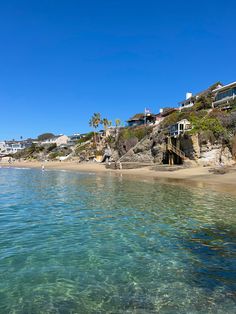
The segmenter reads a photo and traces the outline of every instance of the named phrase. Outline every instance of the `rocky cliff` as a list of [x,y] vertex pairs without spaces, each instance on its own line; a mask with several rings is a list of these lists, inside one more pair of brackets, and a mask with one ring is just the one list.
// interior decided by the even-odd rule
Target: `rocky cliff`
[[[198,135],[185,134],[174,139],[174,143],[179,146],[180,150],[185,154],[186,158],[182,161],[184,165],[189,165],[192,161],[192,165],[196,164],[204,166],[227,165],[231,165],[235,163],[230,148],[226,145],[216,141],[213,145],[209,141],[205,143],[201,143]],[[160,128],[154,128],[151,133],[146,136],[138,142],[120,157],[116,149],[113,150],[115,159],[121,162],[137,162],[161,164],[165,163],[166,154],[167,154],[166,146],[167,138],[165,134],[158,129]]]

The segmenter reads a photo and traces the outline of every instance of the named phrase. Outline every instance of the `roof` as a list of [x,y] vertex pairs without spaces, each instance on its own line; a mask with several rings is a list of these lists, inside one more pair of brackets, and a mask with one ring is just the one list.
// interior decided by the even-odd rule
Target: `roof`
[[225,90],[229,88],[231,88],[235,86],[236,86],[236,81],[235,81],[231,83],[230,83],[219,88],[214,89],[213,92],[220,92]]
[[190,121],[186,119],[181,119],[183,120],[180,120],[175,123],[170,125],[170,127],[172,127],[176,125],[183,124],[191,124],[191,122]]
[[[214,86],[216,84],[218,83],[216,83],[212,85],[206,89],[195,94],[190,97],[189,98],[182,101],[177,104],[182,104],[189,101],[190,100],[195,99],[195,98],[200,96],[205,95],[211,92],[211,91],[213,92],[216,90],[212,90],[212,86]],[[217,85],[220,86],[220,85],[221,84]]]
[[161,114],[162,117],[164,117],[172,113],[173,112],[179,110],[176,108],[163,108],[163,112]]
[[184,123],[192,124],[191,123],[190,121],[186,119],[183,119],[179,121],[178,120],[177,124]]
[[138,113],[140,114],[135,114],[133,117],[126,121],[129,121],[127,122],[132,121],[137,121],[141,119],[144,119],[144,114],[142,113]]
[[142,120],[147,119],[147,120],[151,118],[155,118],[156,116],[156,115],[151,113],[147,113],[146,115],[142,113],[137,113],[139,114],[136,114],[131,118],[128,120],[126,121],[129,122],[134,121],[138,121]]

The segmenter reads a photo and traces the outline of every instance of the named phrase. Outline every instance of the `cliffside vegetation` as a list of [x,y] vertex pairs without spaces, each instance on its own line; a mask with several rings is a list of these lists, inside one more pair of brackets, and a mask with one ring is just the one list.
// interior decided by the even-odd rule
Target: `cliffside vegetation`
[[[121,121],[117,118],[115,122],[115,127],[108,129],[111,123],[107,118],[102,118],[101,113],[94,113],[89,122],[89,124],[94,130],[88,133],[75,142],[73,146],[66,146],[58,147],[54,144],[43,145],[35,144],[14,155],[15,158],[33,159],[37,159],[41,160],[46,159],[52,160],[62,156],[69,156],[81,161],[88,161],[103,155],[107,146],[112,149],[114,161],[130,152],[131,159],[135,156],[136,160],[148,160],[153,158],[154,162],[161,163],[166,141],[166,136],[169,134],[170,126],[178,122],[184,118],[191,122],[192,128],[183,136],[185,137],[179,147],[184,150],[187,156],[194,159],[201,154],[201,147],[211,145],[216,147],[228,147],[233,157],[236,158],[236,100],[233,100],[225,110],[221,108],[212,108],[212,99],[211,90],[205,95],[199,96],[193,107],[176,110],[172,109],[170,114],[166,116],[158,126],[153,125],[147,126],[120,127]],[[193,143],[193,137],[197,138],[200,148],[200,153],[194,152]],[[42,141],[55,136],[51,133],[44,133],[37,137]],[[100,124],[104,128],[104,132],[96,132]]]

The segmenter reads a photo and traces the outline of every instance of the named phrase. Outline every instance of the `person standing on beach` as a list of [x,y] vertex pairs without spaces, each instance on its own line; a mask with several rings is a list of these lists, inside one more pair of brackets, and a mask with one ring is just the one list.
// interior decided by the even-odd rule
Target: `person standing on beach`
[[106,163],[110,164],[110,160],[112,153],[110,148],[108,144],[105,150],[104,157],[105,160],[104,160]]

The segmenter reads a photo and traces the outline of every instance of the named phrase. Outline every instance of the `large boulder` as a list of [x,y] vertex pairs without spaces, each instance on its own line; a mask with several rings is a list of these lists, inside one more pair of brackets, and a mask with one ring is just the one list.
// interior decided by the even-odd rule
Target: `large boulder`
[[232,155],[228,147],[227,146],[215,145],[211,145],[213,146],[205,147],[207,146],[202,147],[201,151],[201,155],[197,163],[203,166],[211,166],[220,165],[229,166],[234,164],[235,163],[233,159]]
[[149,137],[142,140],[135,146],[133,150],[135,154],[148,151],[149,150],[150,150],[153,144],[153,142]]
[[200,156],[200,151],[199,140],[197,135],[188,135],[186,134],[180,137],[180,147],[181,149],[189,159],[195,160],[199,158]]

